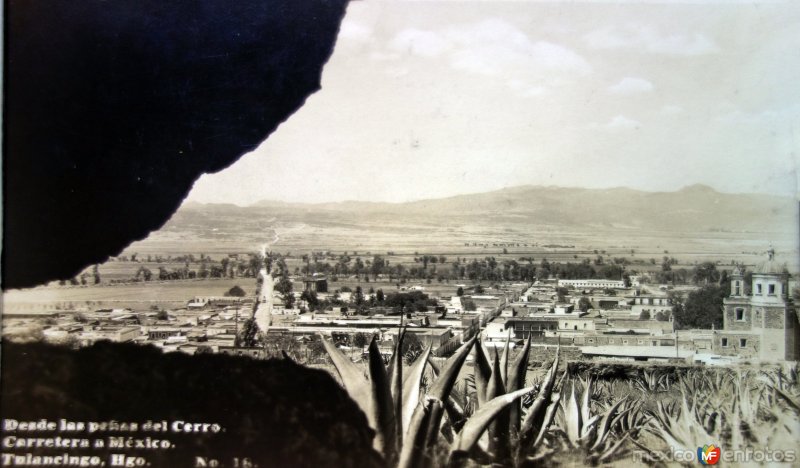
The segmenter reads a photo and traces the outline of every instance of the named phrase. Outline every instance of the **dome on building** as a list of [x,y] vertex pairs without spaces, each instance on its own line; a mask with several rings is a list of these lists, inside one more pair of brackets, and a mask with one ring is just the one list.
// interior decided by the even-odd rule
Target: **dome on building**
[[777,274],[775,275],[783,274],[786,268],[785,264],[777,262],[774,257],[775,255],[774,249],[770,248],[767,253],[768,253],[768,259],[765,261],[757,265],[754,271],[755,274]]

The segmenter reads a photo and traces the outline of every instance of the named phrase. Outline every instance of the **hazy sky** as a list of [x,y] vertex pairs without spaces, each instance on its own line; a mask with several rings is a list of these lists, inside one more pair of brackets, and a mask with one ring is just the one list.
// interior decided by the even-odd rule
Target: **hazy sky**
[[800,2],[563,3],[559,2],[386,2],[369,0],[350,3],[333,56],[324,69],[321,89],[256,150],[222,172],[201,177],[188,198],[194,201],[248,204],[261,199],[312,202],[352,200],[403,201],[485,191],[524,184],[599,187],[625,186],[648,190],[672,190],[699,182],[726,192],[761,192],[797,196],[800,137]]

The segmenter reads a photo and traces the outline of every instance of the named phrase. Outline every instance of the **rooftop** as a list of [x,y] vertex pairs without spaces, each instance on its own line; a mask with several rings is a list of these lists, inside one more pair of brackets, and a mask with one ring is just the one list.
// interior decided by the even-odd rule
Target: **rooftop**
[[671,346],[590,346],[588,347],[580,347],[582,354],[587,355],[625,357],[664,358],[685,358],[695,353],[691,350],[677,349]]
[[767,260],[756,265],[754,272],[754,274],[782,274],[786,271],[786,267],[785,263],[780,263],[775,260],[775,251],[771,245],[767,253]]

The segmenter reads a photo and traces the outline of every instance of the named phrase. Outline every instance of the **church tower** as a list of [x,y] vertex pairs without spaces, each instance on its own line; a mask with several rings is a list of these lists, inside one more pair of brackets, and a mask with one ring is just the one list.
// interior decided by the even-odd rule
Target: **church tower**
[[741,297],[745,296],[744,277],[744,269],[737,264],[730,276],[730,285],[731,289],[730,293],[730,297]]
[[797,349],[800,344],[798,320],[788,289],[788,276],[785,266],[775,261],[775,252],[771,247],[767,253],[767,259],[756,266],[752,273],[752,282],[749,295],[745,289],[744,271],[738,265],[731,276],[731,287],[730,296],[723,301],[724,317],[724,328],[715,338],[714,348],[718,354],[765,361],[796,360],[800,357]]

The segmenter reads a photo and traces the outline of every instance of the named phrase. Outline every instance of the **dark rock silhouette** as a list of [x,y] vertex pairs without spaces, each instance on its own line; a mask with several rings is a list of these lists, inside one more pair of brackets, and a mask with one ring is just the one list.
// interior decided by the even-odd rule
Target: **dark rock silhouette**
[[200,174],[225,168],[261,142],[320,86],[321,69],[331,53],[346,5],[346,0],[260,0],[185,2],[154,0],[8,1],[5,10],[7,28],[4,107],[4,176],[3,289],[29,287],[51,280],[73,277],[84,267],[102,261],[161,226],[172,215]]
[[[225,430],[219,433],[187,434],[140,431],[116,433],[16,433],[21,437],[51,437],[106,438],[110,436],[167,439],[177,447],[165,450],[69,449],[70,454],[98,455],[105,461],[112,452],[144,456],[154,467],[194,466],[195,457],[210,457],[232,466],[232,457],[248,457],[259,466],[326,467],[368,467],[382,465],[381,457],[372,448],[373,431],[367,425],[366,417],[335,381],[323,371],[305,368],[287,360],[258,360],[210,354],[190,356],[179,353],[163,354],[153,347],[105,342],[76,351],[50,345],[4,343],[2,357],[3,376],[0,389],[0,410],[3,418],[24,421],[49,420],[137,422],[141,425],[148,420],[182,421],[220,424]],[[13,453],[62,454],[65,449],[4,450]],[[5,430],[3,436],[15,434]]]

